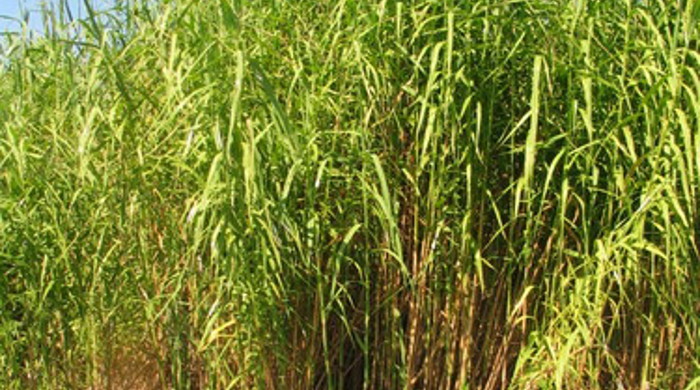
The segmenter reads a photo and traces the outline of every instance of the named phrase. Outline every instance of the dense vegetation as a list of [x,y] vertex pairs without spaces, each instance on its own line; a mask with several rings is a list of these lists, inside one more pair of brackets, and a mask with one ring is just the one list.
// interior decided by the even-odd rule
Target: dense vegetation
[[700,158],[700,6],[699,2],[550,0],[523,1],[191,0],[147,4],[122,1],[115,10],[75,22],[63,11],[47,14],[45,35],[31,39],[22,33],[4,37],[5,58],[0,83],[0,388],[185,389],[500,389],[504,388],[623,389],[690,389],[700,386]]

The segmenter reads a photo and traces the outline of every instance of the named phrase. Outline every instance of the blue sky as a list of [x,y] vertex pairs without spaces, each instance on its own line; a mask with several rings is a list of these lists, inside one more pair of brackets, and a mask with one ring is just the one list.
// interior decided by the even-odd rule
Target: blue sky
[[[36,31],[41,31],[42,27],[41,15],[37,12],[40,8],[42,3],[52,4],[56,6],[63,0],[0,0],[0,15],[21,19],[22,15],[21,10],[30,11],[30,28]],[[66,0],[75,18],[81,15],[85,15],[85,8],[83,4],[83,0]],[[16,31],[22,27],[15,21],[11,21],[0,17],[0,32],[11,31]],[[90,0],[97,10],[109,2],[106,0]]]

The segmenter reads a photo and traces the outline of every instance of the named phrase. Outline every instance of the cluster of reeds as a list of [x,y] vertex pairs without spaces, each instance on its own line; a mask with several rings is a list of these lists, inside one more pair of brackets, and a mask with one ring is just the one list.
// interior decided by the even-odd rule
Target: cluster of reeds
[[108,13],[86,7],[87,19],[71,21],[62,10],[46,14],[46,32],[30,40],[25,34],[6,34],[0,86],[0,382],[1,388],[352,389],[621,389],[690,389],[700,386],[700,72],[700,1],[484,0],[362,0],[165,0],[158,2],[122,1]]

